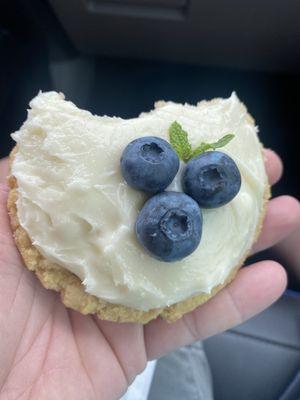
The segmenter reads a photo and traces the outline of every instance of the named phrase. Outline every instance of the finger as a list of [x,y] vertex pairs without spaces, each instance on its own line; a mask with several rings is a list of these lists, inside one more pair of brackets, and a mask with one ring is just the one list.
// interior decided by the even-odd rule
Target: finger
[[[144,350],[144,343],[143,326],[139,324],[129,323],[123,323],[118,325],[116,330],[116,323],[102,320],[95,316],[94,320],[97,325],[116,355],[121,365],[123,365],[127,381],[131,383],[136,375],[136,374],[141,372],[145,367],[147,361],[146,354]],[[141,349],[137,352],[135,349]]]
[[300,225],[300,204],[298,200],[290,196],[280,196],[270,201],[268,205],[263,227],[262,231],[257,243],[253,246],[253,253],[261,251],[274,245],[296,230]]
[[8,157],[1,159],[0,160],[0,183],[5,183],[8,173],[9,168],[8,161]]
[[198,340],[203,339],[228,329],[242,322],[263,310],[273,303],[282,293],[286,286],[286,274],[284,270],[278,263],[271,261],[264,261],[243,269],[238,274],[235,280],[209,301],[192,312],[187,314],[175,323],[170,324],[161,319],[154,320],[145,326],[145,340],[148,359],[155,359],[170,351]]
[[299,227],[291,234],[282,241],[275,247],[275,251],[279,253],[284,259],[287,263],[289,267],[296,276],[300,284],[300,245],[299,247],[300,241],[300,224]]
[[1,183],[0,184],[0,222],[1,220],[0,227],[0,237],[2,232],[3,233],[3,237],[10,227],[8,214],[7,209],[7,204],[8,188],[7,186]]
[[273,185],[280,180],[281,177],[283,172],[283,166],[282,162],[280,158],[273,150],[269,149],[264,149],[264,158],[266,170],[268,177],[270,185]]
[[[110,345],[100,330],[96,326],[93,319],[73,311],[69,312],[73,335],[76,348],[82,368],[88,377],[93,389],[93,393],[86,391],[87,395],[83,398],[94,399],[111,399],[116,398],[116,393],[121,392],[128,384],[118,359]],[[72,339],[66,337],[67,346],[72,343]],[[115,384],[113,385],[107,385],[108,378]],[[115,330],[119,329],[115,325]],[[88,390],[89,384],[86,388]]]

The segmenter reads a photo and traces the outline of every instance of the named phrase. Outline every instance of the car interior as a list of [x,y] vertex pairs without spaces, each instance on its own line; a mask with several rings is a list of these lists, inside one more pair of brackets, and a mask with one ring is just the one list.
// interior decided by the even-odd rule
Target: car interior
[[[67,99],[95,114],[129,118],[137,116],[143,111],[152,109],[155,101],[164,100],[194,104],[201,99],[228,97],[234,90],[255,117],[264,146],[273,149],[282,157],[285,168],[283,178],[272,190],[273,195],[289,194],[299,198],[300,72],[300,2],[295,0],[237,1],[159,0],[33,0],[1,1],[0,25],[0,119],[1,123],[0,146],[0,158],[7,156],[12,147],[11,135],[25,120],[29,100],[40,91],[56,90],[64,93]],[[267,258],[280,261],[287,269],[290,284],[284,295],[268,309],[240,326],[206,340],[204,346],[210,364],[216,400],[300,400],[300,359],[300,281],[286,258],[274,248],[250,258],[247,263]],[[149,400],[171,400],[173,390],[180,390],[168,375],[167,356],[158,361],[149,395]]]

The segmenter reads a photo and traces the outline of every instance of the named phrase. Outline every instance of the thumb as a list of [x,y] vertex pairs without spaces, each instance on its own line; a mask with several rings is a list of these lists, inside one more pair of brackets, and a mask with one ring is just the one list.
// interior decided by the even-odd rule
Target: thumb
[[5,183],[8,174],[9,168],[8,157],[5,158],[1,159],[0,160],[0,183]]

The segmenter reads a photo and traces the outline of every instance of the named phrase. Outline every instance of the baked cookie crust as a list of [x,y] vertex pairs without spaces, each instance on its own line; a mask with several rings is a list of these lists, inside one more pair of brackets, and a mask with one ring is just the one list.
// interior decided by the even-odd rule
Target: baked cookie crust
[[[69,271],[58,265],[46,259],[35,247],[32,243],[27,233],[19,223],[17,212],[18,186],[16,178],[13,176],[8,177],[9,193],[7,205],[13,234],[17,247],[27,268],[35,273],[37,277],[45,288],[54,290],[60,293],[61,299],[65,306],[73,309],[83,314],[96,314],[100,319],[118,322],[130,322],[144,324],[159,316],[169,322],[173,322],[202,304],[206,302],[232,281],[240,268],[249,254],[250,250],[245,253],[240,262],[231,272],[225,282],[213,288],[210,294],[202,293],[168,307],[152,309],[148,311],[143,311],[117,304],[113,304],[85,292],[84,287],[79,278]],[[266,206],[270,195],[270,186],[266,185],[264,198],[265,198],[264,206],[256,232],[255,242],[260,234],[266,210]],[[17,151],[16,146],[10,154],[10,161],[11,163]],[[253,124],[253,119],[250,117]]]

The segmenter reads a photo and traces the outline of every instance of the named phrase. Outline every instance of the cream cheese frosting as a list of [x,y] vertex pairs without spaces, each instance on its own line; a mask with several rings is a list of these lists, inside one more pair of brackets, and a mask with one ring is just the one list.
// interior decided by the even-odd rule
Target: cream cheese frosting
[[[212,102],[202,101],[195,106],[170,102],[158,102],[155,109],[136,118],[125,120],[120,118],[100,117],[78,108],[61,94],[54,92],[41,93],[31,101],[27,119],[21,128],[11,136],[19,146],[12,165],[12,173],[18,181],[18,194],[17,207],[20,224],[26,230],[34,245],[45,257],[72,272],[80,278],[87,292],[107,301],[146,311],[150,309],[168,306],[200,293],[210,293],[213,287],[224,282],[232,270],[238,265],[252,245],[264,204],[264,196],[267,180],[257,130],[250,118],[245,107],[234,93],[227,99],[219,99]],[[193,254],[180,261],[172,263],[161,262],[150,256],[137,241],[134,227],[137,216],[147,197],[144,193],[134,190],[127,185],[120,172],[120,157],[128,142],[142,136],[158,136],[168,140],[168,128],[176,119],[188,133],[192,146],[197,146],[201,141],[214,142],[227,133],[233,133],[236,137],[221,150],[231,156],[237,164],[242,176],[242,185],[239,193],[229,204],[216,209],[203,209],[203,231],[201,243]],[[168,190],[181,190],[180,173],[183,165]]]

